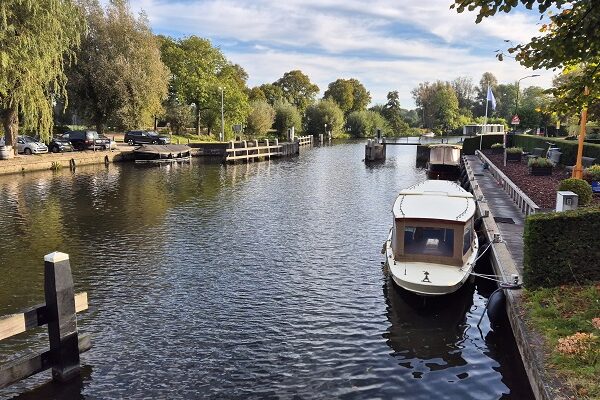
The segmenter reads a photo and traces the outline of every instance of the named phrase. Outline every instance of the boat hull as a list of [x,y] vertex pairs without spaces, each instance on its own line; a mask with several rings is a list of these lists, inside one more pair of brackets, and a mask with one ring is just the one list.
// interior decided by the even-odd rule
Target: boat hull
[[461,267],[437,264],[418,262],[404,262],[396,261],[394,256],[391,242],[392,238],[391,230],[385,246],[386,260],[386,264],[393,280],[396,285],[406,290],[421,296],[439,296],[449,294],[455,292],[462,287],[469,277],[474,267],[477,255],[478,245],[476,237],[474,240],[473,252],[465,264]]

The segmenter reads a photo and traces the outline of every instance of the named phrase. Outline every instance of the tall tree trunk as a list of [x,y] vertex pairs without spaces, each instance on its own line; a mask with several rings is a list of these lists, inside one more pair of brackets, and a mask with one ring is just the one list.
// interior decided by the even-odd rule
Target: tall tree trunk
[[195,114],[196,112],[195,119],[195,123],[196,135],[199,136],[200,136],[200,111],[199,102],[196,102],[196,107]]
[[5,136],[5,146],[13,146],[14,153],[17,154],[17,146],[16,144],[18,132],[18,114],[16,105],[11,107],[0,111],[0,117],[1,115]]
[[98,117],[95,121],[96,132],[100,135],[103,133],[103,121],[99,118]]

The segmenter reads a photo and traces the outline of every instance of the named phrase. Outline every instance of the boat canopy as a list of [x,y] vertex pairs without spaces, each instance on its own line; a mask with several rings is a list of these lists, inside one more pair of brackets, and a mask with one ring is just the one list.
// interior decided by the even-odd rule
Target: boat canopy
[[455,221],[465,223],[474,215],[476,209],[473,195],[460,187],[457,183],[443,180],[428,180],[412,186],[401,191],[393,206],[394,219],[413,219],[434,220]]
[[429,145],[430,149],[429,164],[438,165],[448,165],[456,167],[460,167],[460,162],[461,152],[462,146],[458,145],[448,144],[437,144],[435,145]]

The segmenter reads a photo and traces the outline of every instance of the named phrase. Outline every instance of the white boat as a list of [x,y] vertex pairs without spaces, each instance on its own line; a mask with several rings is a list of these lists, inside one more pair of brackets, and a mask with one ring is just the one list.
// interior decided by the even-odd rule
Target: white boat
[[432,179],[438,179],[457,180],[460,174],[460,166],[462,146],[457,144],[431,144],[429,147],[429,160],[427,164],[428,168],[428,177]]
[[385,245],[386,262],[394,282],[399,286],[418,295],[433,296],[448,294],[457,291],[469,277],[474,267],[479,245],[476,233],[474,229],[475,202],[472,194],[466,191],[455,182],[440,180],[428,180],[401,191],[393,206],[394,223]]

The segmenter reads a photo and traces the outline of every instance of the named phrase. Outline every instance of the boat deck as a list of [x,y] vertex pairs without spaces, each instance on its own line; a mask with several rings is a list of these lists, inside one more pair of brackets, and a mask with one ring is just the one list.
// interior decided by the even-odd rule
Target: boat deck
[[483,164],[477,156],[471,155],[465,156],[466,162],[470,165],[475,175],[475,184],[478,184],[483,193],[489,209],[503,238],[521,276],[523,272],[523,245],[524,215],[506,192],[499,186],[489,170],[483,168]]

